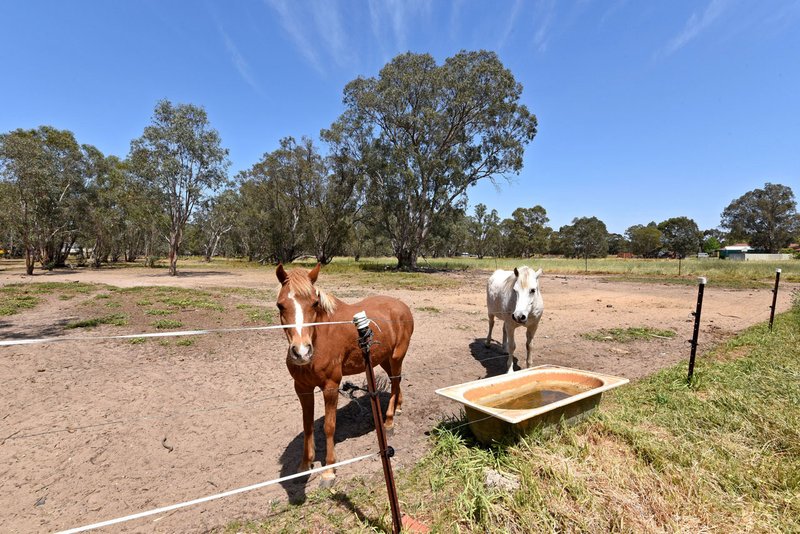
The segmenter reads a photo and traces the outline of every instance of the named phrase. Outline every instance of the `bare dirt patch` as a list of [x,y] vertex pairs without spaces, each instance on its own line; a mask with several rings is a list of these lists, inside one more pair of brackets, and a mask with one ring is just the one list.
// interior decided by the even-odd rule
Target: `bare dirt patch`
[[[74,341],[45,345],[0,347],[0,520],[4,532],[46,532],[74,527],[216,493],[294,473],[302,447],[300,410],[284,360],[287,341],[279,330],[140,341]],[[63,300],[54,293],[33,309],[0,319],[0,339],[62,335],[94,336],[156,331],[155,320],[177,320],[187,329],[268,324],[277,283],[272,268],[227,271],[213,268],[185,272],[176,278],[159,271],[129,269],[100,271],[82,270],[25,277],[12,268],[0,273],[0,284],[55,281],[106,284]],[[635,379],[688,357],[697,287],[651,283],[610,282],[601,277],[546,275],[541,279],[546,311],[535,341],[537,364],[548,363],[619,375]],[[393,461],[396,468],[410,466],[426,452],[429,431],[440,419],[459,412],[459,407],[435,395],[434,389],[503,372],[505,362],[496,345],[487,350],[482,343],[487,330],[484,285],[489,272],[435,274],[450,279],[447,290],[382,289],[358,286],[346,277],[322,272],[318,285],[351,303],[369,293],[390,294],[408,303],[415,315],[416,328],[404,368],[404,410],[389,441],[399,451]],[[317,480],[264,489],[113,527],[117,531],[171,532],[212,530],[236,519],[254,519],[270,514],[272,502],[301,501]],[[699,351],[752,324],[768,319],[771,291],[718,289],[706,287]],[[340,461],[376,450],[368,402],[341,397],[338,414],[337,454]],[[642,326],[677,331],[677,337],[621,344],[586,340],[580,334],[601,329]],[[337,485],[345,491],[350,476],[380,473],[380,460],[372,459],[340,469]],[[68,322],[111,314],[124,314],[126,324],[64,330]],[[143,285],[203,289],[216,307],[166,288],[163,293]],[[322,399],[317,396],[317,458],[323,458]],[[781,289],[778,312],[790,306],[790,287]],[[518,338],[518,356],[524,353],[524,341]],[[360,386],[363,377],[347,378]]]

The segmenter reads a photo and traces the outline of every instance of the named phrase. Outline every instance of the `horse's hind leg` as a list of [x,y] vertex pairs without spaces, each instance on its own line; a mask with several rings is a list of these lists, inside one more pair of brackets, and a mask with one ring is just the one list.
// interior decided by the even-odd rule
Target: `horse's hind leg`
[[386,371],[391,383],[391,391],[389,403],[384,421],[384,426],[387,430],[393,428],[394,420],[394,415],[402,413],[402,404],[403,400],[402,391],[400,385],[402,377],[402,364],[408,345],[402,347],[398,346],[390,358],[381,363],[381,367]]
[[491,346],[492,332],[494,326],[495,318],[493,314],[489,312],[488,316],[489,324],[489,328],[485,343],[485,345],[487,348]]

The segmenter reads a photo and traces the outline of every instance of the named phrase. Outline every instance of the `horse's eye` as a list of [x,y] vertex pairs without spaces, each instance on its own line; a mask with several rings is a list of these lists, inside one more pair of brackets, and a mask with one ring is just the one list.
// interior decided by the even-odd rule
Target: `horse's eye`
[[536,291],[537,290],[533,288],[530,290],[530,294],[535,294]]
[[312,306],[315,308],[317,308],[319,305],[319,301],[317,300],[313,302]]

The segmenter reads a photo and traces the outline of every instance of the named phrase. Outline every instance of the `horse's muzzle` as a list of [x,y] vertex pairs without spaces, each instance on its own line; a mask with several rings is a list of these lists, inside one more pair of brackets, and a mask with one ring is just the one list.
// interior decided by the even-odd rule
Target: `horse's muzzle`
[[290,345],[288,352],[288,360],[295,365],[306,365],[310,363],[313,355],[313,345]]
[[512,319],[516,322],[520,324],[525,324],[525,323],[527,319],[527,315],[525,314],[517,313],[513,313],[512,315]]

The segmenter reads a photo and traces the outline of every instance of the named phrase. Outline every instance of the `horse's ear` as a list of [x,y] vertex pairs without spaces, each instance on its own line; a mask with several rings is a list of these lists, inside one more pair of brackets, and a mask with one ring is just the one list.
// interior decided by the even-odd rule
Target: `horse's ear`
[[540,277],[543,271],[542,272],[542,268],[539,268],[535,273],[535,277],[538,278]]
[[277,278],[283,286],[284,283],[285,284],[288,279],[288,276],[282,264],[283,263],[279,263],[276,270],[276,274]]
[[319,262],[309,273],[308,275],[311,282],[313,284],[315,283],[318,277],[320,271],[321,265]]
[[519,278],[519,273],[517,268],[515,267],[513,272],[514,272],[515,277]]

